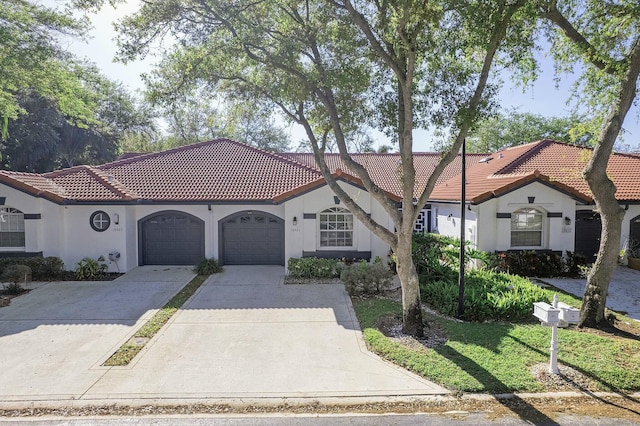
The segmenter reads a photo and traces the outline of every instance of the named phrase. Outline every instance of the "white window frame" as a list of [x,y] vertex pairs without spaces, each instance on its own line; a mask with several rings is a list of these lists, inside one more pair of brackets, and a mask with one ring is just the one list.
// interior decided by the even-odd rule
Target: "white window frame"
[[[320,250],[337,250],[354,249],[356,245],[356,220],[353,214],[348,209],[340,207],[331,207],[318,212],[317,229],[317,248]],[[351,218],[351,229],[322,229],[323,223],[322,215],[345,215]],[[348,245],[322,245],[322,232],[332,232],[330,231],[343,232],[351,232],[351,245],[347,246]],[[348,223],[346,221],[339,223]]]
[[23,212],[12,207],[2,206],[0,209],[0,244],[2,244],[2,238],[1,234],[6,233],[22,233],[23,235],[24,244],[19,246],[0,245],[0,251],[25,251],[26,239],[24,216]]
[[[545,240],[545,229],[546,225],[545,220],[545,213],[540,209],[533,207],[524,207],[526,208],[521,208],[511,213],[511,217],[509,226],[510,248],[539,249],[544,248]],[[540,233],[540,245],[530,245],[514,244],[513,237],[513,232],[523,232]],[[517,223],[516,217],[520,215],[533,216],[540,216],[539,226],[540,225],[539,229],[514,228],[514,224]]]

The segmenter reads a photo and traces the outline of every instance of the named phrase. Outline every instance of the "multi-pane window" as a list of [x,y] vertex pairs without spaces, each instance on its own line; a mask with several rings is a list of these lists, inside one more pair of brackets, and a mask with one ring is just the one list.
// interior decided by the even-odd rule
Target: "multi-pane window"
[[7,247],[15,248],[19,247],[21,248],[25,247],[25,239],[24,214],[16,209],[8,207],[0,207],[0,247],[9,248]]
[[320,237],[320,247],[353,247],[353,232],[354,226],[353,215],[347,209],[336,207],[322,211],[319,215]]
[[511,218],[511,247],[542,247],[543,220],[543,214],[538,210],[531,208],[525,208],[513,212]]

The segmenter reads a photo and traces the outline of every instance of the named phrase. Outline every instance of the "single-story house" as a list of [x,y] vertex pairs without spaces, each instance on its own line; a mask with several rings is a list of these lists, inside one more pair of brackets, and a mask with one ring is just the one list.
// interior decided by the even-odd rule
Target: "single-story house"
[[[224,264],[266,264],[285,265],[288,258],[305,256],[370,258],[388,255],[389,247],[354,218],[326,184],[310,153],[270,153],[235,141],[220,139],[155,153],[132,155],[98,166],[79,166],[43,174],[0,171],[0,256],[59,256],[70,270],[84,257],[108,259],[109,271],[127,271],[139,265],[192,265],[204,258],[218,258]],[[465,226],[467,238],[481,250],[542,249],[592,253],[599,236],[599,222],[585,182],[579,176],[590,150],[545,140],[486,155],[467,156],[467,210]],[[461,160],[459,156],[444,172],[415,226],[415,231],[459,235],[460,177]],[[610,174],[618,186],[618,198],[627,210],[622,234],[640,236],[640,156],[614,154],[610,163]],[[399,201],[399,154],[355,153],[354,158],[368,169],[374,181],[391,197]],[[394,229],[388,215],[333,153],[325,157],[339,183],[373,219]],[[425,182],[439,160],[438,153],[416,153],[417,191]]]

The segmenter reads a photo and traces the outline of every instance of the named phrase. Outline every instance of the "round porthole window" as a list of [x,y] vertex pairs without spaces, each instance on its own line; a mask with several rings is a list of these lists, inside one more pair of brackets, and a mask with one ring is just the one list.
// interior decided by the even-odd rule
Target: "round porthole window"
[[102,211],[97,211],[92,213],[90,217],[90,225],[92,229],[98,232],[102,232],[107,230],[110,226],[111,220],[109,216],[106,212]]

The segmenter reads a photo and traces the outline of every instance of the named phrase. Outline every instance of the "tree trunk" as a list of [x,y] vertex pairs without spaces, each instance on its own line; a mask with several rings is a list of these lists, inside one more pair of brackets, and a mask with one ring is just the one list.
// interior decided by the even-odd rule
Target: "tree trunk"
[[[621,225],[624,218],[624,211],[615,199],[599,203],[602,223],[602,229],[600,246],[597,258],[588,275],[581,309],[579,327],[603,328],[609,325],[605,317],[605,306],[609,284],[617,265],[621,239]],[[614,197],[615,191],[610,191],[610,198]]]
[[636,88],[638,77],[640,73],[640,37],[633,46],[628,68],[623,76],[618,94],[603,125],[591,158],[584,171],[584,176],[591,190],[598,209],[601,215],[602,225],[601,239],[598,256],[588,276],[580,314],[579,326],[600,327],[605,327],[609,325],[604,315],[609,284],[616,266],[621,243],[621,225],[625,214],[615,197],[616,187],[607,174],[607,167],[614,143],[618,136],[623,122],[630,107],[636,96]]
[[398,241],[395,252],[397,259],[397,272],[401,283],[403,311],[403,333],[417,337],[424,337],[424,330],[423,332],[424,325],[422,315],[419,280],[412,257],[412,232],[398,231]]

